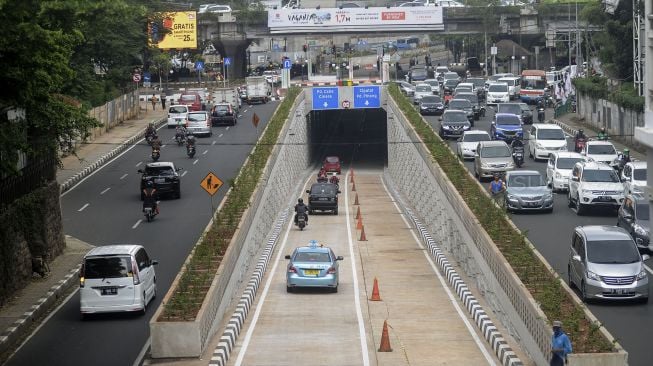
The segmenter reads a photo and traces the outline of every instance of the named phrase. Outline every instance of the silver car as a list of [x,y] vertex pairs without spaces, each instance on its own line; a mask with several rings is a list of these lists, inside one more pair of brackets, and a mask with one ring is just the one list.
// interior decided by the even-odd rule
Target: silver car
[[621,300],[638,299],[648,303],[649,291],[648,276],[643,261],[649,259],[648,255],[640,255],[635,243],[628,233],[622,228],[614,226],[579,226],[574,229],[568,264],[568,279],[570,286],[575,286],[580,290],[583,301],[588,301],[592,299],[606,299]]
[[197,112],[189,112],[188,114],[186,127],[189,133],[196,135],[205,135],[212,136],[212,127],[208,112],[204,111],[199,111]]
[[483,141],[479,143],[475,153],[474,171],[474,175],[481,180],[484,178],[490,178],[494,176],[494,174],[504,174],[505,172],[513,170],[515,167],[512,156],[511,150],[505,142],[500,140],[496,140],[494,141]]
[[552,190],[538,171],[528,170],[519,170],[517,171],[511,171],[506,173],[505,184],[506,188],[505,201],[505,207],[510,211],[540,211],[553,212],[553,197]]

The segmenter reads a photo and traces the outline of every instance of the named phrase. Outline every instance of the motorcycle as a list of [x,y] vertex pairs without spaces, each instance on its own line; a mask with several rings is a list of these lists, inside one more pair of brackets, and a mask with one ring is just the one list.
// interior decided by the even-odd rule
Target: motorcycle
[[144,210],[144,215],[146,218],[147,222],[151,222],[154,218],[156,215],[156,213],[153,207],[144,207],[143,212]]
[[575,140],[575,147],[574,151],[578,153],[580,153],[584,150],[586,143],[586,139],[584,138],[580,138]]
[[189,158],[193,158],[196,152],[196,149],[194,145],[188,145],[187,148],[187,155]]
[[152,152],[151,156],[152,160],[156,162],[160,157],[160,153],[159,149],[153,149]]
[[157,135],[155,134],[148,134],[150,135],[146,135],[146,140],[147,144],[151,146],[153,140],[157,138]]
[[306,225],[306,218],[305,213],[298,213],[297,216],[297,224],[296,224],[299,228],[302,232]]
[[538,121],[541,123],[543,123],[545,119],[545,110],[543,106],[541,107],[539,107],[537,113],[538,111]]
[[178,146],[182,146],[186,141],[186,140],[185,136],[181,133],[179,133],[175,135],[175,140],[178,144]]
[[513,147],[513,152],[512,154],[513,160],[518,168],[521,168],[524,162],[524,148],[522,147],[516,148],[518,147],[514,148]]

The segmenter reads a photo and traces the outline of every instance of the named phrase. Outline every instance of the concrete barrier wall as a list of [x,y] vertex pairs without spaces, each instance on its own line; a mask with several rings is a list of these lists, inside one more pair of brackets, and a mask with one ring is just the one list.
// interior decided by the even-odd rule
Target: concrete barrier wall
[[[408,202],[427,225],[429,231],[461,269],[472,280],[501,323],[537,365],[547,365],[550,352],[551,331],[544,314],[509,265],[445,174],[433,160],[430,154],[392,99],[388,98],[387,108],[388,114],[388,165],[387,172]],[[621,350],[613,354],[602,354],[603,365],[626,364],[627,353]],[[576,357],[574,365],[589,364]],[[605,332],[609,339],[614,339]],[[593,356],[592,363],[597,360]],[[589,318],[594,320],[590,313]]]
[[[150,321],[152,356],[156,358],[189,357],[199,357],[209,341],[222,324],[225,312],[238,297],[243,282],[256,264],[257,255],[262,249],[279,213],[291,203],[287,193],[296,190],[296,186],[303,176],[309,158],[304,110],[304,95],[302,92],[297,98],[289,116],[290,123],[286,123],[278,139],[279,144],[274,148],[258,186],[250,202],[249,208],[244,215],[224,257],[195,322],[157,322],[159,316],[163,310],[163,304]],[[179,279],[179,274],[163,302],[165,304],[174,290]]]

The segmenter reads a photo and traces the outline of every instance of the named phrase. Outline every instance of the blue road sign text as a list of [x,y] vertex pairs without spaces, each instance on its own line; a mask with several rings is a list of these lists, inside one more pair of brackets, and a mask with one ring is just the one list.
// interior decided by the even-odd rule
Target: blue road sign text
[[353,86],[354,102],[354,108],[380,108],[380,86]]
[[314,110],[333,109],[339,109],[339,95],[337,87],[314,87],[312,90],[312,94],[313,100],[312,104]]

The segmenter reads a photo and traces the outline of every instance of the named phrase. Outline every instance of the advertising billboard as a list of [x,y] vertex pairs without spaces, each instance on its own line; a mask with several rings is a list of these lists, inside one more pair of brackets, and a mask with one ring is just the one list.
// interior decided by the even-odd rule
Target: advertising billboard
[[317,9],[286,9],[268,10],[268,25],[271,33],[326,33],[360,31],[384,31],[444,30],[442,7],[376,7],[367,9],[361,8],[347,8],[341,9],[337,8]]
[[197,19],[195,11],[187,11],[185,12],[176,12],[166,13],[162,15],[162,21],[150,23],[149,32],[150,30],[150,40],[152,44],[161,49],[197,49]]

